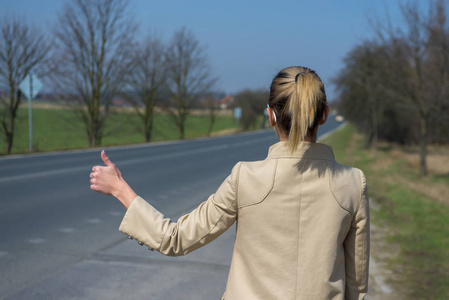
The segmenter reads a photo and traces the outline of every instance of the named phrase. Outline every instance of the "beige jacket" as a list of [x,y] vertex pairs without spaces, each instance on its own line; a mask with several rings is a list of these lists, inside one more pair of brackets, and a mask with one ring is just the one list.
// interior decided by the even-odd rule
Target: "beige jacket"
[[189,214],[182,216],[175,224],[138,196],[128,208],[120,227],[121,231],[166,255],[184,255],[212,241],[237,221],[236,239],[231,266],[224,298],[233,300],[272,299],[303,299],[307,300],[324,299],[364,299],[367,289],[369,253],[369,213],[367,192],[364,174],[359,170],[336,163],[331,147],[322,144],[302,143],[294,153],[290,154],[284,141],[271,146],[267,158],[262,161],[238,163],[216,192]]

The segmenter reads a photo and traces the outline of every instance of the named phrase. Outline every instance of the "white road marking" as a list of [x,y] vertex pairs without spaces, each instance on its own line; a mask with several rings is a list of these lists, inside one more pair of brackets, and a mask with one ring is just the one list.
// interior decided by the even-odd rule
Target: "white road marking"
[[87,174],[85,178],[89,178],[89,174],[87,173],[90,169],[91,171],[92,166],[82,166],[80,167],[76,167],[66,168],[55,170],[51,170],[34,173],[19,175],[12,176],[1,178],[0,179],[0,183],[5,182],[17,180],[26,179],[44,176],[52,175],[56,175],[73,172],[77,171],[81,171],[85,170]]
[[71,233],[76,231],[76,229],[74,228],[70,228],[71,227],[67,228],[62,228],[61,227],[60,232],[67,233]]
[[211,146],[198,149],[195,149],[178,152],[174,153],[157,155],[153,156],[150,156],[146,158],[139,158],[120,161],[117,161],[117,165],[122,165],[133,164],[137,163],[140,164],[143,162],[158,160],[166,159],[170,158],[181,157],[190,155],[195,154],[205,153],[213,151],[223,150],[228,148],[231,146],[227,145],[218,145],[216,146]]
[[31,244],[40,244],[45,242],[45,239],[39,238],[32,238],[27,241]]
[[109,215],[114,216],[121,216],[124,214],[122,212],[114,211],[110,212],[109,211]]
[[101,220],[99,219],[91,219],[87,220],[87,223],[93,224],[97,224],[101,223]]

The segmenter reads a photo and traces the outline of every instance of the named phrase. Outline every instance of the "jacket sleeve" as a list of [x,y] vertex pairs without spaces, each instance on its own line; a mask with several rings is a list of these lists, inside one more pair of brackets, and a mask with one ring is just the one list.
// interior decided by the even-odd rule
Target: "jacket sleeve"
[[369,215],[369,203],[366,184],[366,180],[364,174],[359,170],[358,170],[361,174],[362,187],[361,190],[360,201],[357,209],[354,214],[351,226],[344,243],[345,251],[345,261],[346,279],[345,300],[361,300],[365,298],[368,288],[369,266],[370,240]]
[[165,255],[174,256],[184,255],[203,246],[212,241],[228,229],[235,222],[237,215],[237,205],[236,201],[238,175],[241,162],[233,168],[231,173],[221,185],[217,191],[190,213],[179,218],[176,223],[166,217],[147,202],[138,196],[133,200],[126,213],[119,228],[120,231],[128,235]]

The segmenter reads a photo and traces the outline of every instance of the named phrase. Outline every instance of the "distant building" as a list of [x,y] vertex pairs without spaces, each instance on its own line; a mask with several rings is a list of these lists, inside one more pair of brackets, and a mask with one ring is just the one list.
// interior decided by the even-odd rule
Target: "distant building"
[[129,107],[133,106],[131,102],[122,98],[114,98],[112,102],[113,105],[117,107]]
[[233,95],[229,95],[219,101],[219,105],[221,109],[228,109],[232,107],[234,103],[234,97]]

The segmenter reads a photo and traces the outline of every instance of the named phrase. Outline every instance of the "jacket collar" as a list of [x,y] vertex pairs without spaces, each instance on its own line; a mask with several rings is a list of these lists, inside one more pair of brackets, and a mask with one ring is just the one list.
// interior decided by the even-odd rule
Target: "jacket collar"
[[332,148],[324,144],[317,143],[303,142],[300,143],[293,153],[291,153],[287,146],[287,142],[282,141],[273,145],[269,148],[268,155],[267,159],[276,158],[294,158],[317,159],[321,159],[335,161],[335,159]]

